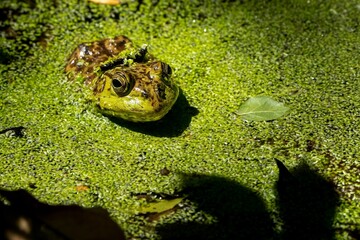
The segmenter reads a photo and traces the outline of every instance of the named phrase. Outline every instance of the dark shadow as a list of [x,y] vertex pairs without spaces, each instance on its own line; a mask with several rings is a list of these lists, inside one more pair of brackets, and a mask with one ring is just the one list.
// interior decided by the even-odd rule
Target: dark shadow
[[360,226],[357,226],[357,228],[353,230],[348,230],[350,236],[354,239],[360,239]]
[[259,240],[264,239],[272,239],[274,234],[273,229],[273,224],[262,200],[254,191],[234,181],[222,177],[202,175],[184,175],[183,186],[183,194],[188,195],[187,199],[194,203],[199,209],[217,218],[217,222],[213,224],[203,224],[191,222],[181,222],[160,226],[157,230],[162,239],[176,240],[177,239],[214,239],[219,240],[224,239],[255,239]]
[[9,136],[20,137],[24,137],[24,133],[25,127],[21,126],[17,127],[11,127],[6,129],[0,130],[0,134],[5,134]]
[[109,118],[111,121],[123,127],[130,129],[130,130],[158,137],[175,137],[181,135],[184,131],[189,125],[193,116],[196,116],[199,112],[196,108],[189,105],[189,103],[184,95],[182,90],[180,89],[179,96],[172,109],[161,119],[157,121],[153,122],[147,122],[141,123],[131,122],[116,118],[110,117]]
[[64,206],[62,205],[49,205],[40,202],[31,195],[25,190],[10,191],[4,190],[0,190],[0,199],[6,200],[7,204],[0,200],[0,239],[9,240],[19,239],[26,240],[34,239],[39,240],[74,240],[97,239],[107,240],[120,239],[125,239],[124,233],[114,221],[109,216],[106,210],[99,208],[85,208],[75,205]]
[[2,64],[7,65],[11,63],[11,62],[14,58],[14,57],[10,55],[7,51],[1,48],[0,49],[0,64]]
[[334,239],[334,230],[332,226],[337,206],[339,202],[339,197],[332,183],[326,180],[307,165],[303,163],[290,171],[278,160],[276,160],[279,170],[279,178],[276,185],[277,193],[277,200],[281,218],[283,222],[283,229],[281,239],[310,239],[314,240],[319,239],[325,239],[327,240]]

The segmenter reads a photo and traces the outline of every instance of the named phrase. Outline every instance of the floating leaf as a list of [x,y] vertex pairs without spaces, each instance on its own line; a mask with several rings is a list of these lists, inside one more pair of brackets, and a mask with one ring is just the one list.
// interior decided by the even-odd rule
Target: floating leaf
[[240,107],[237,113],[245,120],[252,121],[264,121],[273,120],[279,118],[285,114],[289,109],[288,107],[284,106],[284,104],[276,101],[266,96],[259,96],[248,99],[244,104],[243,103]]
[[120,0],[88,0],[91,2],[99,4],[113,5],[117,5],[120,4]]
[[173,208],[181,202],[184,198],[185,197],[181,197],[177,198],[169,200],[161,200],[154,202],[149,203],[145,206],[140,208],[139,211],[141,213],[154,213],[163,212]]
[[89,187],[85,185],[79,185],[75,187],[76,191],[80,192],[89,190]]

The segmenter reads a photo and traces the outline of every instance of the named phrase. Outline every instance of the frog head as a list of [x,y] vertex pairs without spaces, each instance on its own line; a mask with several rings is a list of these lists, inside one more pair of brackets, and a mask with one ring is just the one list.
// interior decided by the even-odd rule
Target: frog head
[[172,71],[169,65],[160,61],[145,62],[147,63],[137,62],[132,64],[115,67],[99,73],[92,84],[93,88],[93,96],[97,105],[102,113],[106,115],[124,119],[129,121],[138,122],[156,121],[162,118],[171,108],[175,102],[179,93],[179,89],[174,83],[171,77]]

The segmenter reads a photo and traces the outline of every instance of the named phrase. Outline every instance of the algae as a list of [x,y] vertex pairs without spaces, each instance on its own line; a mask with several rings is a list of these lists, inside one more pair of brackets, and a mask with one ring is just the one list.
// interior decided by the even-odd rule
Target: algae
[[[136,239],[160,239],[157,226],[166,227],[168,223],[187,222],[210,224],[220,220],[192,204],[157,223],[149,223],[139,216],[135,216],[137,203],[132,193],[159,192],[171,194],[181,189],[183,180],[181,174],[205,174],[239,185],[238,190],[263,201],[262,208],[270,214],[275,233],[282,231],[283,224],[279,218],[274,187],[279,174],[273,158],[281,159],[287,167],[292,168],[304,162],[326,179],[333,181],[341,198],[333,225],[337,239],[355,239],[354,235],[359,229],[360,200],[359,163],[359,116],[360,100],[359,93],[359,6],[357,1],[187,1],[128,1],[116,7],[75,1],[1,1],[0,6],[1,16],[0,55],[0,130],[22,127],[24,136],[0,134],[0,187],[8,189],[26,189],[41,201],[51,204],[76,204],[86,207],[100,206],[107,209],[129,237]],[[178,84],[182,90],[183,99],[171,113],[177,121],[166,120],[150,126],[136,126],[120,123],[98,114],[83,97],[82,86],[67,81],[64,72],[67,57],[79,43],[125,34],[137,45],[148,44],[150,52],[171,66]],[[235,112],[247,98],[264,94],[282,102],[291,109],[286,117],[268,122],[245,122]],[[78,192],[76,186],[87,186],[88,190]],[[165,176],[160,173],[165,168],[171,172]]]

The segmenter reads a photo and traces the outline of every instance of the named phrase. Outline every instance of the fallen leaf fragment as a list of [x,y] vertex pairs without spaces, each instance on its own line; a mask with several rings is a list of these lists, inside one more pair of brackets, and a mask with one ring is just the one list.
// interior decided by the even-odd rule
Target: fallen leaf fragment
[[156,212],[157,213],[166,211],[173,208],[181,202],[184,198],[185,197],[181,197],[177,198],[169,200],[161,200],[154,202],[149,203],[145,206],[141,207],[139,210],[140,213],[152,213]]
[[279,118],[283,116],[289,109],[288,107],[284,106],[284,104],[276,101],[266,96],[257,96],[247,100],[246,102],[241,105],[237,113],[239,115],[245,120],[250,121],[265,121],[274,120]]
[[88,0],[91,2],[98,4],[114,5],[118,5],[120,4],[120,0]]
[[85,185],[80,185],[75,187],[76,191],[80,192],[89,190],[89,187]]

